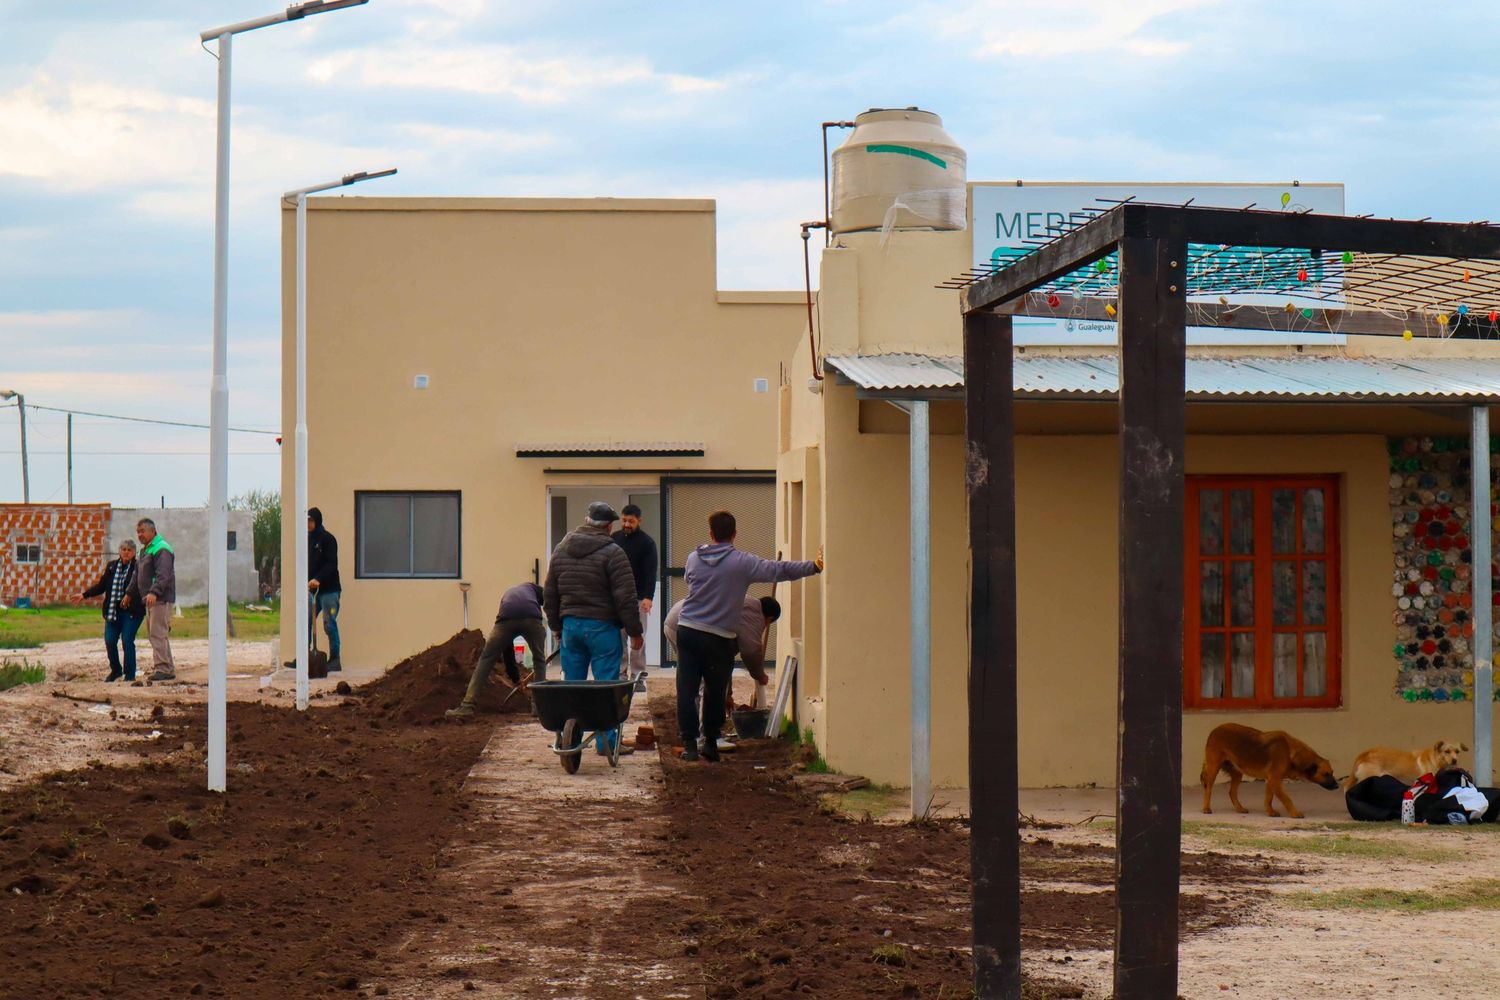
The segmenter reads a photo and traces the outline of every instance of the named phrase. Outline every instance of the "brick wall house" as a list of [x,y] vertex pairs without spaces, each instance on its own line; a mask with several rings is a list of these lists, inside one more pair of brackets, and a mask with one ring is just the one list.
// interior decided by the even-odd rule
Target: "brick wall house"
[[0,504],[0,602],[13,606],[17,598],[28,598],[34,606],[63,603],[95,582],[110,556],[108,544],[112,508],[108,505]]

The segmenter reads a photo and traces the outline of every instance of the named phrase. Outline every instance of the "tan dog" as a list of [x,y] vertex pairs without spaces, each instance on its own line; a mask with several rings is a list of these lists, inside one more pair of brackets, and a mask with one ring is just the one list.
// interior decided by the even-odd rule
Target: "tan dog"
[[1328,761],[1303,742],[1282,731],[1262,731],[1243,725],[1227,723],[1214,728],[1207,739],[1201,780],[1204,788],[1203,813],[1211,813],[1212,788],[1221,769],[1230,776],[1229,797],[1235,809],[1241,813],[1249,812],[1238,799],[1239,784],[1246,777],[1265,780],[1265,812],[1271,816],[1279,816],[1272,799],[1279,799],[1291,817],[1303,817],[1282,786],[1285,780],[1306,780],[1328,789],[1337,789],[1339,784]]
[[1459,755],[1469,749],[1465,743],[1445,740],[1440,740],[1428,747],[1413,751],[1381,747],[1364,750],[1355,760],[1353,770],[1345,782],[1346,789],[1371,776],[1390,775],[1408,784],[1413,783],[1424,774],[1435,774],[1440,770],[1459,766]]

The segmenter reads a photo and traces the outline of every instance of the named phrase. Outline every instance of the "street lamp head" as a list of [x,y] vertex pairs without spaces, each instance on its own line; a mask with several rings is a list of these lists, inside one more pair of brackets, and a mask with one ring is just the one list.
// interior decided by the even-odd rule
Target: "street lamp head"
[[8,400],[16,397],[20,394],[13,390],[7,390],[0,390],[0,399]]
[[313,1],[293,5],[288,7],[286,13],[286,20],[290,21],[302,18],[309,15],[328,12],[367,3],[369,0],[311,0]]
[[398,168],[388,168],[383,170],[373,172],[363,171],[343,176],[342,181],[342,186],[348,186],[363,181],[395,175]]

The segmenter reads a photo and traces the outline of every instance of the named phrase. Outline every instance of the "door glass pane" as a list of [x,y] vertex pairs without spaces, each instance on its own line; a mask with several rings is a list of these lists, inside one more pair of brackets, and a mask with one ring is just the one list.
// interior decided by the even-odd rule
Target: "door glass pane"
[[1326,634],[1319,632],[1303,633],[1303,694],[1308,697],[1321,697],[1327,695]]
[[1276,633],[1273,638],[1273,692],[1275,698],[1292,698],[1297,696],[1297,635],[1293,633]]
[[1297,563],[1293,561],[1278,560],[1273,563],[1273,623],[1277,625],[1297,625]]
[[1254,592],[1254,563],[1241,561],[1231,563],[1231,609],[1230,624],[1236,626],[1251,626],[1255,625]]
[[456,577],[459,573],[459,498],[455,495],[419,496],[413,498],[413,574],[420,576]]
[[1305,553],[1320,554],[1326,552],[1325,494],[1322,488],[1312,488],[1303,491],[1302,532],[1302,548]]
[[1296,549],[1296,515],[1295,506],[1296,492],[1292,489],[1277,489],[1272,491],[1272,533],[1273,553],[1278,554],[1294,553]]
[[1202,634],[1200,643],[1201,651],[1201,696],[1206,699],[1216,699],[1224,697],[1225,667],[1225,635],[1221,633]]
[[1252,698],[1255,694],[1255,637],[1253,633],[1233,633],[1231,642],[1232,650],[1232,698]]
[[1303,563],[1303,623],[1311,625],[1326,624],[1326,563],[1320,561],[1307,561]]
[[1199,526],[1200,530],[1199,549],[1201,555],[1217,555],[1222,553],[1223,535],[1223,492],[1219,490],[1202,490],[1199,495]]
[[1231,490],[1230,497],[1230,530],[1230,554],[1253,555],[1254,539],[1254,494],[1252,490]]
[[1221,628],[1224,624],[1223,563],[1216,561],[1207,561],[1200,564],[1200,625]]
[[410,497],[405,495],[362,495],[360,499],[360,514],[359,535],[362,573],[368,575],[407,575],[411,572]]

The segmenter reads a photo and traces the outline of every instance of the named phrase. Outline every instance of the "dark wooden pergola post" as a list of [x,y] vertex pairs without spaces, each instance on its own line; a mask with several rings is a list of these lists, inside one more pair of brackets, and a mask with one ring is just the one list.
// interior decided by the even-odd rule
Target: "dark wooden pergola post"
[[966,485],[971,553],[970,654],[968,686],[974,984],[978,1000],[1021,1000],[1019,841],[1014,438],[1012,391],[1012,318],[983,312],[964,316],[964,348],[966,416]]
[[1121,498],[1119,539],[1120,619],[1116,882],[1117,912],[1114,980],[1116,1000],[1158,1000],[1177,996],[1178,900],[1180,866],[1184,515],[1186,241],[1179,235],[1167,238],[1125,237],[1119,243],[1120,285],[1119,327],[1120,347],[1119,433]]
[[[1185,381],[1188,245],[1335,253],[1375,272],[1359,282],[1367,305],[1336,309],[1223,311],[1201,318],[1227,326],[1304,329],[1311,318],[1323,329],[1389,334],[1404,330],[1412,317],[1390,318],[1375,308],[1385,300],[1430,316],[1422,330],[1446,330],[1456,267],[1475,260],[1491,275],[1500,259],[1500,226],[1322,216],[1303,213],[1125,203],[996,270],[955,278],[964,317],[971,560],[970,767],[976,997],[1019,997],[1019,848],[1017,780],[1014,505],[1010,314],[1118,319],[1120,334],[1120,611],[1115,1000],[1154,1000],[1176,996],[1182,756]],[[1108,257],[1118,251],[1118,306],[1092,284],[1107,282]],[[1225,275],[1212,265],[1198,278],[1201,301]],[[1092,265],[1106,279],[1066,280]],[[1419,259],[1410,274],[1390,262],[1401,256]],[[1450,261],[1447,274],[1433,272],[1432,257]],[[1057,288],[1070,297],[1062,308]]]

